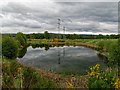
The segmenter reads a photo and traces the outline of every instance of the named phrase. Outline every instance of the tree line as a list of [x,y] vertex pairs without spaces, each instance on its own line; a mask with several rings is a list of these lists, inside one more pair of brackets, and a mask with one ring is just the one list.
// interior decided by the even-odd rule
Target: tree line
[[[39,33],[25,34],[26,36],[26,38],[31,39],[53,39],[57,38],[62,39],[118,39],[120,36],[120,34],[114,35],[116,34],[106,35],[101,35],[103,34],[95,35],[81,34],[64,34],[50,33],[47,31],[43,32],[45,33]],[[10,34],[14,37],[16,37],[17,34]],[[7,35],[9,34],[2,34],[2,36]]]
[[47,31],[43,32],[45,33],[36,33],[30,34],[26,34],[26,37],[29,39],[53,39],[57,38],[62,39],[118,39],[120,36],[120,35],[113,35],[115,34],[111,35],[101,35],[103,34],[96,35],[92,35],[78,34],[60,34],[50,33]]

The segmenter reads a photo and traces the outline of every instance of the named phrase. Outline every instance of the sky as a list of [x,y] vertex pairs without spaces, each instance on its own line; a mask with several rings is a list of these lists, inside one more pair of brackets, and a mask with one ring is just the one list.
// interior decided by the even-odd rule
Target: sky
[[58,19],[61,19],[60,24],[60,31],[59,33],[64,33],[63,31],[63,27],[65,27],[65,34],[111,34],[117,34],[118,32],[118,4],[117,0],[115,0],[116,2],[106,2],[101,1],[99,2],[94,0],[90,2],[89,0],[89,2],[81,0],[80,2],[76,1],[71,1],[71,2],[67,0],[66,3],[64,0],[64,2],[59,0],[55,1],[55,0],[31,0],[16,0],[18,1],[12,0],[3,0],[3,2],[0,2],[0,24],[1,32],[4,33],[15,33],[19,32],[28,33],[44,33],[44,31],[47,31],[51,33],[58,33],[58,23]]

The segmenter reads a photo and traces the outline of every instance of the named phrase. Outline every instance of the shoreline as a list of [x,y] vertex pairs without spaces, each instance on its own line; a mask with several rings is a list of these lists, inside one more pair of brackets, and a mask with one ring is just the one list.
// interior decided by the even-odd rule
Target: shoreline
[[102,57],[107,61],[105,62],[108,62],[108,58],[106,54],[105,55],[106,51],[101,52],[97,49],[99,49],[99,46],[91,44],[83,43],[69,42],[48,42],[46,43],[29,43],[29,45],[34,44],[32,45],[37,44],[39,44],[37,45],[42,44],[54,45],[58,46],[56,45],[66,45],[71,46],[69,45],[78,46],[83,46],[89,48],[90,48],[99,52],[98,55]]

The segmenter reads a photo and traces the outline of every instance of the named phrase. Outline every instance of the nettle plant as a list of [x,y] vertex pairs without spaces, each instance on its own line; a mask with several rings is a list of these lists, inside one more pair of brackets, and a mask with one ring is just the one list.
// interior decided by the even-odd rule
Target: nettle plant
[[120,89],[120,80],[117,76],[117,72],[116,71],[111,69],[112,68],[109,68],[105,70],[102,69],[99,64],[94,65],[96,66],[90,67],[90,69],[88,73],[89,77],[88,81],[88,85],[89,89],[97,88],[95,89],[100,88],[112,88],[118,90],[116,89]]

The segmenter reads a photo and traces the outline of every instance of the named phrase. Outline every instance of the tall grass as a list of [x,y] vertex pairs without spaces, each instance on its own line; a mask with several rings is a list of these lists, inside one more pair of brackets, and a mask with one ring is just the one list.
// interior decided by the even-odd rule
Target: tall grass
[[54,88],[56,87],[56,83],[55,85],[54,81],[50,80],[47,78],[41,77],[39,73],[33,69],[29,67],[26,67],[20,64],[15,60],[11,60],[5,59],[3,57],[2,64],[3,65],[2,68],[3,75],[2,78],[2,87],[5,88],[28,88],[26,89],[35,88]]

